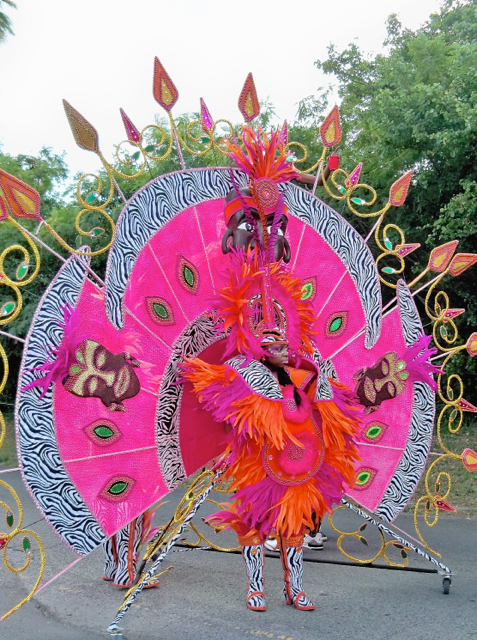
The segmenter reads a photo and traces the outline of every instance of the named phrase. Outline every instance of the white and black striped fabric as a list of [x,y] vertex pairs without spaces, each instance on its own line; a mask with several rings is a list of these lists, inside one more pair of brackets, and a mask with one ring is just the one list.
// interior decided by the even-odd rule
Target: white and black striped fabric
[[[431,445],[435,411],[435,396],[430,386],[418,381],[413,383],[413,401],[411,422],[406,446],[395,472],[388,485],[379,504],[374,512],[384,520],[391,523],[399,514],[413,495],[425,466]],[[399,312],[406,346],[409,347],[417,341],[423,333],[422,325],[412,297],[409,290],[404,281],[400,280],[397,289],[399,304]]]
[[89,264],[89,258],[71,257],[60,270],[44,294],[39,304],[26,339],[18,385],[15,414],[18,437],[20,462],[25,482],[40,510],[52,526],[77,553],[85,555],[106,539],[106,535],[86,505],[64,469],[56,441],[53,405],[53,390],[51,386],[40,401],[41,389],[34,388],[22,393],[22,388],[39,376],[38,372],[30,370],[44,364],[50,355],[48,350],[61,344],[64,329],[59,325],[63,318],[62,306],[68,304],[75,307],[86,278],[85,264]]
[[223,333],[217,333],[214,322],[208,314],[203,314],[188,326],[178,338],[174,345],[173,353],[170,358],[164,372],[157,406],[156,419],[156,441],[160,468],[169,491],[173,490],[183,482],[187,477],[180,449],[179,428],[180,407],[183,390],[183,385],[178,383],[181,377],[182,371],[180,367],[185,358],[193,358],[197,356],[209,346],[215,342],[226,337]]
[[307,223],[319,234],[342,261],[354,283],[360,298],[366,321],[365,347],[372,348],[380,336],[382,317],[381,289],[376,265],[371,252],[361,236],[345,219],[317,198],[301,188],[291,185],[285,191],[285,201],[289,209],[289,214],[294,216]]
[[272,373],[265,365],[258,361],[250,359],[247,363],[245,356],[237,356],[227,361],[226,364],[239,374],[252,392],[256,394],[271,400],[283,400],[283,395],[280,386]]

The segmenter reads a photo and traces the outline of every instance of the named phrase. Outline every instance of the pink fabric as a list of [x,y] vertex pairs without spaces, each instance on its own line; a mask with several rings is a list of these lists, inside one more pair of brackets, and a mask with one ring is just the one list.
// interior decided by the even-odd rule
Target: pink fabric
[[[157,341],[127,315],[125,328],[118,333],[105,318],[103,294],[87,279],[77,306],[79,313],[78,331],[97,341],[113,352],[127,351],[141,362],[141,367],[135,370],[140,380],[143,391],[137,396],[125,401],[126,412],[112,412],[106,409],[99,398],[81,398],[67,392],[60,382],[54,388],[55,426],[60,454],[67,471],[82,497],[109,536],[120,528],[167,492],[158,463],[155,441],[155,418],[157,399],[156,395],[169,354]],[[102,418],[113,422],[123,436],[106,448],[91,441],[84,432],[85,427]],[[98,496],[111,477],[118,475],[130,476],[134,481],[134,485],[124,502],[110,502]]]
[[[368,509],[374,510],[380,502],[387,486],[397,467],[407,442],[412,410],[412,384],[407,384],[405,390],[392,401],[385,401],[377,411],[363,417],[363,433],[372,422],[377,421],[389,426],[376,447],[373,443],[366,443],[363,438],[359,438],[361,460],[356,468],[367,467],[378,471],[369,486],[363,490],[348,488],[347,493]],[[381,335],[373,349],[367,349],[364,345],[364,334],[360,336],[336,356],[333,361],[339,380],[354,390],[357,383],[353,379],[354,372],[365,366],[372,366],[385,352],[395,351],[399,354],[404,352],[406,348],[403,336],[398,308],[384,317]]]

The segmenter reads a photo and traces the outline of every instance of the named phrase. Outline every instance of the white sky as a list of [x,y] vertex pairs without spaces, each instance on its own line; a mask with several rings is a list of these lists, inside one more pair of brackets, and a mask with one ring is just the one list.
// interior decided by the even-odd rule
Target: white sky
[[15,33],[0,49],[0,141],[5,152],[36,154],[44,144],[60,154],[64,149],[71,172],[95,170],[99,164],[94,154],[79,149],[74,142],[63,110],[62,99],[66,99],[95,126],[99,133],[101,150],[109,158],[114,144],[126,138],[118,108],[123,108],[139,129],[153,122],[155,113],[162,110],[152,97],[153,59],[158,56],[179,90],[179,100],[173,110],[175,114],[199,110],[199,98],[203,97],[213,117],[241,121],[237,100],[247,74],[252,71],[260,99],[270,97],[281,119],[294,120],[297,102],[331,81],[312,65],[316,59],[325,60],[327,44],[334,43],[340,51],[355,39],[366,52],[381,51],[387,17],[395,11],[407,28],[416,29],[441,5],[439,0],[309,0],[292,1],[274,0],[112,0],[17,0],[18,10],[6,10],[12,19]]

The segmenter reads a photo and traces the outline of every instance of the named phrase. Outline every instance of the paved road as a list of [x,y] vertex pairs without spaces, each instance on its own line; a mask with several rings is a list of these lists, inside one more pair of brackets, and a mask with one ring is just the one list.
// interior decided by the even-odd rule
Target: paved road
[[[477,589],[476,561],[477,520],[445,516],[434,529],[426,531],[429,544],[442,553],[442,559],[455,573],[450,595],[443,595],[440,575],[427,573],[389,570],[332,564],[346,560],[336,549],[336,534],[332,533],[323,551],[307,551],[307,559],[319,561],[305,564],[305,589],[318,606],[315,612],[301,612],[285,605],[282,595],[282,571],[278,557],[268,557],[266,563],[266,588],[268,611],[261,613],[248,611],[244,602],[245,581],[241,556],[207,551],[176,549],[164,566],[174,565],[174,569],[166,574],[158,588],[144,592],[123,620],[122,638],[129,640],[239,640],[253,635],[284,640],[429,640],[456,640],[477,638],[476,613]],[[0,640],[106,640],[110,637],[105,631],[122,601],[122,593],[101,579],[102,553],[98,548],[35,596],[33,600],[0,624]],[[78,557],[65,547],[44,522],[23,487],[19,474],[15,472],[0,476],[10,482],[18,492],[25,508],[24,525],[31,525],[44,542],[47,559],[44,583]],[[32,565],[25,573],[12,574],[0,565],[0,610],[2,614],[27,594],[38,566],[38,555],[34,546]],[[164,522],[182,494],[178,490],[158,513],[158,522]],[[409,565],[416,569],[432,569],[431,565],[413,554]],[[399,526],[412,533],[412,518],[406,514],[397,519]],[[20,550],[13,550],[9,557],[12,563],[21,564],[23,556]],[[216,542],[233,545],[233,534],[222,534]],[[374,548],[378,533],[367,528],[370,548]],[[340,520],[350,527],[354,521],[347,509]],[[358,543],[357,551],[366,553],[369,549]]]

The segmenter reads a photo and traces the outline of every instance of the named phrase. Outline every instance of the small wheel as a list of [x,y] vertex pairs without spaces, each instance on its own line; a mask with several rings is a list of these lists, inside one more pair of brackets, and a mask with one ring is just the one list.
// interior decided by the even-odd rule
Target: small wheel
[[445,576],[443,579],[442,583],[443,589],[443,593],[447,595],[450,592],[451,580],[450,576]]

